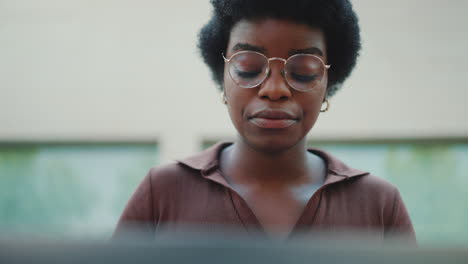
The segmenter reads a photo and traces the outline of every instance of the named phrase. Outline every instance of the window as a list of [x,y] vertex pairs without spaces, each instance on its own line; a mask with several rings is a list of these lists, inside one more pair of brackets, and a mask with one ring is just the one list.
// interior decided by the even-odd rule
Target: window
[[0,234],[7,235],[17,234],[32,235],[49,235],[63,237],[104,237],[110,235],[128,199],[147,172],[156,163],[158,151],[156,144],[152,143],[142,144],[122,143],[110,144],[0,144]]

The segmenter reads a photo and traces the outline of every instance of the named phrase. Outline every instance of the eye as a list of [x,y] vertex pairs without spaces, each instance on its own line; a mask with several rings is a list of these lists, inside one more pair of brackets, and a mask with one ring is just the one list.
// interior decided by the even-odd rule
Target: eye
[[248,79],[249,78],[254,78],[260,75],[261,73],[261,71],[244,71],[236,70],[235,72],[237,76]]
[[291,74],[290,72],[291,77],[296,81],[305,83],[315,81],[317,78],[317,74],[305,75],[303,75],[292,72]]

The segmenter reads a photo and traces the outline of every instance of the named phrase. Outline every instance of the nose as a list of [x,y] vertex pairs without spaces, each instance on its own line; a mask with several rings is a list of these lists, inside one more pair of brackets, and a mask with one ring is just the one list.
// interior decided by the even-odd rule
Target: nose
[[275,67],[275,70],[270,69],[266,80],[262,83],[258,92],[258,96],[262,98],[268,99],[273,101],[284,100],[288,100],[291,96],[291,90],[289,86],[286,81],[285,77],[283,76],[282,67]]

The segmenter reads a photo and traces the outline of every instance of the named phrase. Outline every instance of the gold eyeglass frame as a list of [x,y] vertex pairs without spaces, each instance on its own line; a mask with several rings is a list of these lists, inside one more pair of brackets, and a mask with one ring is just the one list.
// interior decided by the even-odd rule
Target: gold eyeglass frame
[[[260,52],[245,50],[243,51],[239,51],[231,55],[229,59],[222,54],[225,63],[229,64],[234,56],[244,53],[254,53],[260,55],[265,58],[268,63],[266,69],[265,76],[262,81],[255,85],[246,87],[239,85],[235,80],[231,74],[231,72],[229,69],[228,71],[231,78],[239,87],[247,89],[254,88],[262,84],[268,77],[270,70],[270,61],[279,60],[284,62],[283,69],[281,72],[288,85],[294,89],[299,91],[306,92],[314,90],[312,87],[312,89],[304,90],[298,89],[291,84],[287,77],[287,73],[285,70],[287,62],[291,59],[297,56],[304,56],[304,55],[313,57],[319,60],[322,64],[325,70],[330,69],[331,65],[326,65],[323,59],[318,56],[311,54],[307,54],[303,53],[299,54],[295,54],[286,59],[278,57],[273,57],[269,58]],[[324,79],[322,78],[321,82]]]

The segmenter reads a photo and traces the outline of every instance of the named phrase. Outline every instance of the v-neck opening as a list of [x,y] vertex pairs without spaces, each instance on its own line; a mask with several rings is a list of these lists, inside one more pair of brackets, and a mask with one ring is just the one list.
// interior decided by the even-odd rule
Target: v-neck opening
[[[211,161],[207,169],[202,169],[201,172],[202,176],[221,185],[226,188],[231,202],[239,221],[249,233],[256,234],[260,233],[268,238],[274,239],[274,232],[271,233],[266,230],[255,213],[244,198],[233,188],[222,173],[219,167],[219,160],[222,150],[231,144],[223,143],[218,147],[215,160]],[[319,188],[316,189],[309,197],[302,211],[289,231],[286,236],[281,236],[281,239],[287,240],[293,237],[299,231],[303,230],[306,226],[313,225],[316,219],[322,199],[324,188],[335,183],[349,178],[349,175],[343,175],[334,169],[331,168],[331,165],[334,161],[328,157],[326,153],[320,150],[311,149],[307,149],[307,151],[318,156],[325,164],[325,176]]]
[[[254,233],[259,232],[266,237],[274,239],[275,235],[276,234],[268,232],[246,200],[236,191],[226,179],[219,167],[213,172],[219,175],[213,175],[212,179],[218,176],[222,178],[222,183],[218,179],[217,182],[222,184],[225,187],[229,189],[229,195],[234,209],[240,221],[249,233]],[[301,227],[308,223],[309,216],[310,214],[312,222],[314,221],[320,205],[321,196],[316,198],[316,194],[321,193],[323,188],[327,185],[326,180],[330,175],[328,160],[319,153],[315,153],[307,149],[307,151],[318,156],[325,164],[325,175],[321,184],[318,188],[315,189],[308,199],[298,217],[292,226],[287,231],[285,236],[281,236],[281,240],[288,240],[301,229]],[[254,227],[256,231],[252,230]]]
[[[255,213],[242,196],[230,186],[230,192],[231,200],[238,216],[243,224],[249,232],[252,232],[251,228],[253,226],[260,232],[265,236],[272,239],[275,237],[275,233],[268,232],[259,220]],[[307,202],[299,216],[294,223],[285,236],[281,236],[281,240],[288,240],[298,231],[303,229],[301,227],[309,223],[308,219],[309,214],[313,211],[311,220],[312,224],[314,220],[319,208],[321,199],[321,195],[317,196],[322,190],[325,185],[323,185],[316,190],[315,190]],[[315,209],[311,208],[315,206]]]

